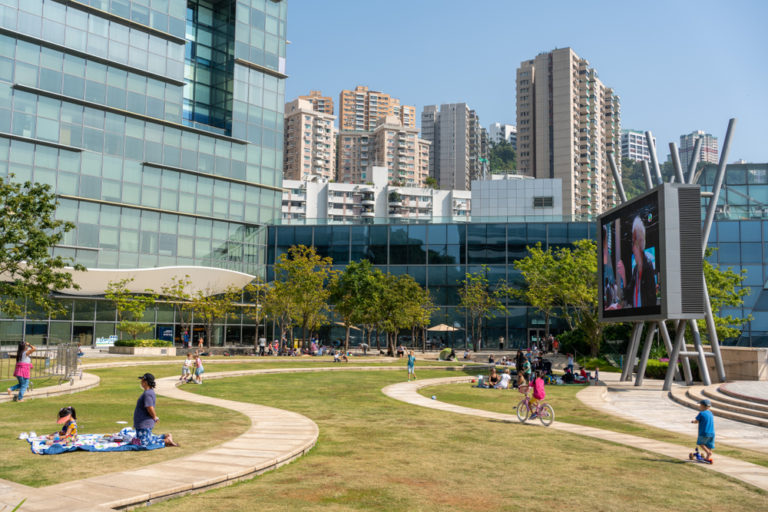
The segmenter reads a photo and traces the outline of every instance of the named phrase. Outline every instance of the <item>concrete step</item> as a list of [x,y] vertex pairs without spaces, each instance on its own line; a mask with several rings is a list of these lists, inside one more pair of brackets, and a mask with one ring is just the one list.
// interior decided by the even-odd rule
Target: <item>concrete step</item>
[[710,398],[712,409],[712,410],[725,411],[741,414],[748,416],[753,416],[761,419],[768,420],[768,412],[756,410],[752,408],[734,404],[725,401],[721,401],[716,398],[711,398],[705,393],[707,387],[701,386],[692,386],[686,391],[687,396],[697,403],[705,398]]
[[729,404],[732,405],[761,412],[768,413],[768,406],[751,400],[734,398],[724,393],[720,390],[721,386],[716,384],[711,386],[706,387],[702,390],[702,394],[711,400]]
[[[743,414],[719,408],[712,406],[712,412],[714,416],[750,424],[762,427],[768,428],[768,419],[757,417],[751,414]],[[697,411],[699,410],[698,401],[703,398],[693,399],[688,394],[688,388],[682,387],[676,387],[668,393],[669,398],[676,403]]]

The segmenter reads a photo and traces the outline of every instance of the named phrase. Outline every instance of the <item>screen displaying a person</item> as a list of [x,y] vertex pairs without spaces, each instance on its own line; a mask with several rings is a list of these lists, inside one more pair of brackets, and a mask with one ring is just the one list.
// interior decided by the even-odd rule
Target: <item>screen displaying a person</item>
[[656,282],[654,265],[646,251],[646,229],[640,216],[635,216],[632,225],[632,264],[631,277],[627,279],[623,262],[619,261],[617,267],[617,273],[626,284],[624,292],[625,307],[633,307],[637,308],[657,305],[656,296]]

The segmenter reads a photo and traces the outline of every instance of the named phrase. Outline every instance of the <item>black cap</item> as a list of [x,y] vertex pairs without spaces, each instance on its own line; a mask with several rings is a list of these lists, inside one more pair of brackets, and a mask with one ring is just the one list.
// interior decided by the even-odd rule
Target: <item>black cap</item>
[[151,387],[155,387],[155,378],[153,374],[149,373],[146,373],[141,376],[137,377],[140,379],[146,381],[149,386]]

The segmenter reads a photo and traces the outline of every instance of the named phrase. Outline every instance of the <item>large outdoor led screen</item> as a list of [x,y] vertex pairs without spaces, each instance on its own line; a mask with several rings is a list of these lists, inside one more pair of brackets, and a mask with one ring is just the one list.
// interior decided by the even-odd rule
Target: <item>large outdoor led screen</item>
[[658,191],[654,192],[600,219],[602,250],[602,268],[601,285],[603,317],[607,319],[615,317],[654,316],[661,314],[661,300],[660,271],[663,253],[660,249],[660,208]]

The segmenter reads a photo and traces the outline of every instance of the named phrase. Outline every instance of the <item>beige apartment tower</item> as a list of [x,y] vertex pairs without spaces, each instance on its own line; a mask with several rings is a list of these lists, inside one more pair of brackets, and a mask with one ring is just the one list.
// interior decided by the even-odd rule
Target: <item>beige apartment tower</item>
[[418,138],[418,128],[403,126],[397,116],[387,116],[381,120],[373,131],[341,130],[338,136],[338,164],[337,181],[343,183],[369,183],[372,179],[372,170],[374,166],[387,168],[388,184],[412,187],[423,187],[429,174],[429,142]]
[[309,101],[315,111],[333,115],[334,113],[334,103],[332,98],[327,96],[322,96],[321,91],[310,91],[310,94],[306,96],[299,96],[298,99]]
[[388,116],[395,116],[404,127],[416,127],[415,106],[401,105],[399,99],[393,98],[389,95],[378,91],[371,91],[367,86],[358,86],[353,90],[342,90],[339,99],[339,131],[371,131]]
[[310,101],[299,98],[285,105],[284,149],[284,179],[295,180],[303,180],[315,175],[331,180],[335,175],[335,138],[336,130],[334,126],[335,116],[317,111]]
[[569,47],[540,54],[534,59],[522,62],[517,71],[516,82],[517,88],[518,170],[523,174],[539,178],[558,178],[562,180],[563,192],[563,214],[587,218],[594,217],[618,204],[618,198],[607,157],[608,150],[620,154],[620,101],[618,96],[601,82],[596,71]]

